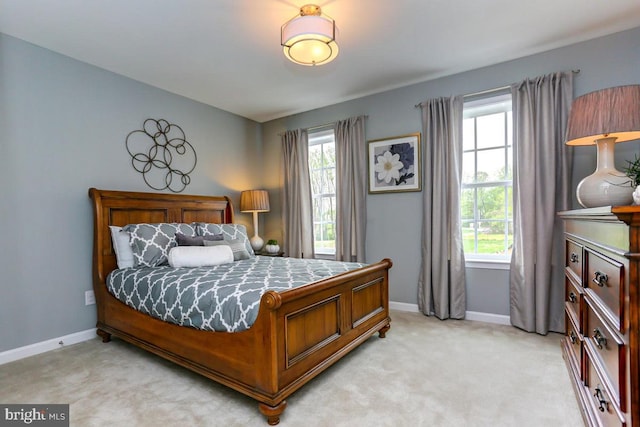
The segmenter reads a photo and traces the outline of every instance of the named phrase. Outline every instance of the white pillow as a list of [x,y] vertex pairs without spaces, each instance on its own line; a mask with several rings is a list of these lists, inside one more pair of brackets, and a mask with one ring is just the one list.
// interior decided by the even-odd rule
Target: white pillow
[[224,245],[218,246],[179,246],[171,248],[168,255],[168,262],[171,267],[198,267],[213,266],[226,263],[230,263],[234,261],[233,251],[230,246]]
[[129,268],[134,266],[134,260],[133,251],[130,242],[130,237],[129,233],[122,230],[122,227],[116,226],[109,226],[111,234],[114,252],[115,251],[118,268]]

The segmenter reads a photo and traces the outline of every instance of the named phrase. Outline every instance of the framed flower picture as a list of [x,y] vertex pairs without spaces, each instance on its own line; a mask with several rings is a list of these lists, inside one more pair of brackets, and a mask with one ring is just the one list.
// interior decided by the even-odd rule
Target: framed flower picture
[[420,133],[412,134],[389,138],[368,141],[369,193],[421,191]]

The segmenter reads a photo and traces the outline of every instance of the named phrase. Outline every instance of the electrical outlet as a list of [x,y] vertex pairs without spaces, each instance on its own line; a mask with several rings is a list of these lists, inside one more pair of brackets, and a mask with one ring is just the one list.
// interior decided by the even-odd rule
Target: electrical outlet
[[85,292],[85,305],[92,305],[96,303],[95,299],[95,295],[93,290],[90,290]]

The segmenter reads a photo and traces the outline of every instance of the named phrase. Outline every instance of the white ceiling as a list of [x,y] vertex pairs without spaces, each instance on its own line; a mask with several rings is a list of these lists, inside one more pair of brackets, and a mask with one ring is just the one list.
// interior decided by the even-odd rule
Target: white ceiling
[[0,32],[188,98],[261,122],[379,92],[516,58],[640,26],[640,0],[317,0],[324,12],[335,19],[338,29],[339,57],[328,65],[307,68],[288,62],[283,56],[279,41],[281,24],[296,15],[306,0],[0,0]]

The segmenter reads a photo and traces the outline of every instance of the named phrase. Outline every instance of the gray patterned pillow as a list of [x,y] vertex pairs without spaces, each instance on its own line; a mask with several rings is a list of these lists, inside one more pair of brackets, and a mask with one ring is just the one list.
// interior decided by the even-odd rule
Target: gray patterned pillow
[[250,243],[245,226],[240,224],[225,224],[203,223],[196,223],[196,231],[197,235],[203,236],[219,234],[222,234],[224,239],[228,241],[237,239],[244,244],[246,250],[251,258],[255,255]]
[[204,246],[203,240],[223,240],[223,236],[222,234],[202,236],[188,236],[181,233],[176,233],[175,237],[178,246]]
[[204,246],[214,246],[225,245],[230,246],[233,253],[233,260],[236,261],[250,259],[251,255],[247,251],[243,242],[239,239],[235,239],[231,240],[224,240],[214,241],[204,240]]
[[157,223],[153,224],[145,223],[140,224],[129,224],[122,229],[130,233],[130,244],[133,250],[134,264],[137,267],[143,266],[154,267],[168,263],[168,254],[171,248],[177,246],[175,235],[178,232],[188,236],[195,236],[195,228],[189,224],[177,223]]

